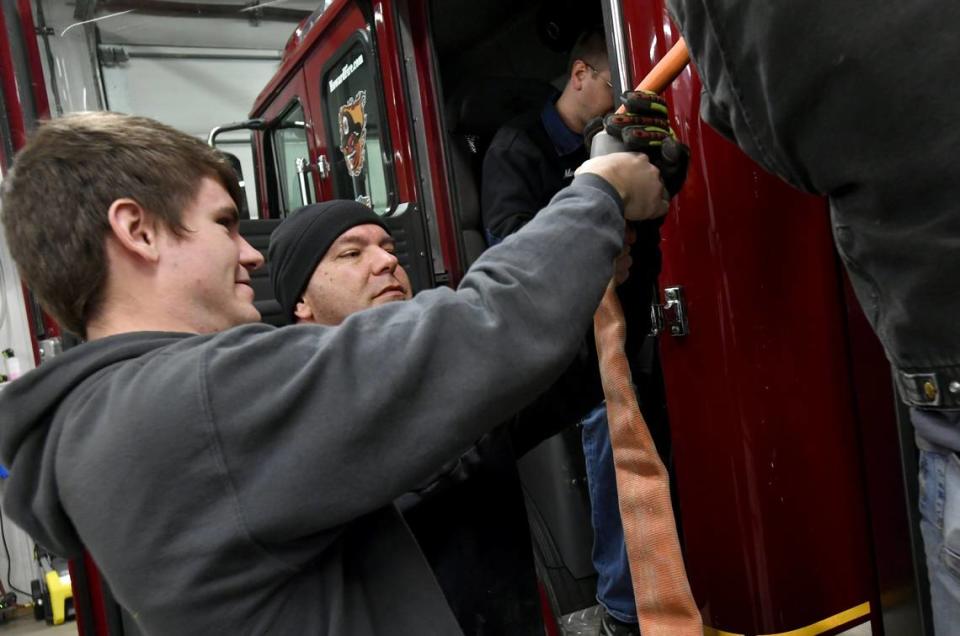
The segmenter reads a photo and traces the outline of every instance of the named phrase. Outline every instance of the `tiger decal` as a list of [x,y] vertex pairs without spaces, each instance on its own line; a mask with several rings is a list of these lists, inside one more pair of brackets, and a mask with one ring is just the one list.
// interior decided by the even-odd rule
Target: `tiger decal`
[[340,133],[340,141],[339,148],[343,154],[348,172],[353,177],[359,177],[362,173],[364,161],[367,126],[366,103],[366,90],[360,90],[344,104],[340,106],[338,114]]

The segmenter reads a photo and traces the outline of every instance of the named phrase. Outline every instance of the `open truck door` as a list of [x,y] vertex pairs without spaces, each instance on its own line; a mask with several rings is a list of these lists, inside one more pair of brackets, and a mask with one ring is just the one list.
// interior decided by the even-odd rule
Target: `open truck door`
[[255,152],[262,169],[258,176],[262,218],[283,218],[302,205],[330,199],[353,199],[366,205],[383,217],[397,241],[397,254],[416,291],[434,286],[435,274],[427,237],[428,226],[418,192],[416,170],[412,157],[409,120],[404,107],[405,97],[395,65],[381,59],[378,41],[388,37],[386,47],[392,46],[392,26],[375,21],[368,7],[359,3],[336,3],[319,9],[303,22],[291,38],[279,72],[258,98],[251,116],[268,122],[264,129],[255,134]]
[[408,119],[403,114],[402,86],[392,65],[381,67],[376,38],[387,38],[386,26],[373,20],[368,5],[345,2],[320,7],[299,25],[287,42],[279,71],[256,99],[250,119],[213,130],[209,140],[212,145],[220,131],[246,129],[252,132],[253,149],[258,207],[256,218],[241,222],[241,234],[264,255],[265,266],[252,275],[257,305],[265,322],[282,326],[285,322],[270,285],[267,249],[271,233],[283,219],[303,206],[331,199],[351,199],[363,203],[384,218],[397,242],[397,256],[410,277],[414,292],[433,286],[446,275],[434,238],[432,248],[428,246],[428,224],[412,160]]

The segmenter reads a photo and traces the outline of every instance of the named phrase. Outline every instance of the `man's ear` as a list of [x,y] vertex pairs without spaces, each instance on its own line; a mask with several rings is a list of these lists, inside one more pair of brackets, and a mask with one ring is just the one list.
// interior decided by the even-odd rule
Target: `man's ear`
[[582,87],[585,73],[589,73],[589,70],[584,62],[578,59],[574,61],[571,68],[569,80],[573,89],[580,91]]
[[312,309],[304,297],[302,295],[294,308],[294,317],[301,322],[313,322],[315,318]]
[[149,261],[156,261],[159,257],[157,241],[157,221],[138,202],[129,198],[121,198],[113,202],[108,211],[108,218],[111,228],[112,236],[120,246],[129,252]]

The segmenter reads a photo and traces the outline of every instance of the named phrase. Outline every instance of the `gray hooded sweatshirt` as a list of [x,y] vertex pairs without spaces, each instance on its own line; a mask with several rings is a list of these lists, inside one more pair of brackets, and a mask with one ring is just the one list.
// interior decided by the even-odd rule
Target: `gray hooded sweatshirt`
[[130,332],[81,345],[22,377],[0,393],[0,459],[11,471],[4,502],[7,513],[45,548],[71,558],[88,549],[119,600],[147,634],[214,634],[447,635],[461,633],[426,562],[392,501],[430,476],[551,384],[575,354],[608,279],[623,239],[622,203],[604,180],[588,174],[563,191],[525,229],[479,258],[456,291],[442,288],[353,315],[338,327],[245,325],[214,335]]

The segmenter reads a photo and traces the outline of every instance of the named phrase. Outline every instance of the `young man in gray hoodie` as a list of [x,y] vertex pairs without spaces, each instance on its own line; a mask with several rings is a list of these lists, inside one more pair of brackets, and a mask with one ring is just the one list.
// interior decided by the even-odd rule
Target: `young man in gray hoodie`
[[588,161],[575,182],[511,240],[510,249],[492,249],[476,262],[457,290],[440,288],[352,315],[336,327],[308,325],[282,330],[258,323],[248,276],[263,260],[238,234],[238,186],[227,162],[199,141],[146,118],[89,112],[45,123],[20,154],[3,184],[3,219],[11,249],[23,278],[57,320],[88,340],[14,382],[0,394],[0,461],[11,470],[3,502],[7,513],[45,548],[71,558],[88,549],[121,603],[147,633],[408,634],[456,634],[460,630],[410,531],[392,502],[469,448],[478,438],[550,385],[574,354],[607,282],[623,242],[624,221],[662,216],[668,207],[657,170],[641,155],[616,154]]

